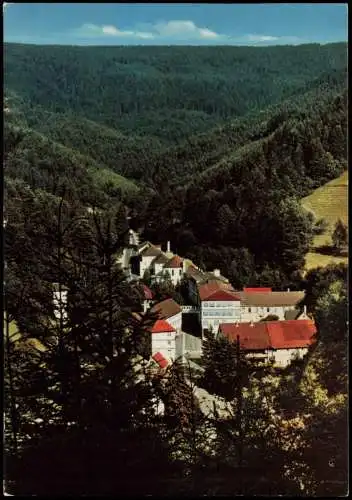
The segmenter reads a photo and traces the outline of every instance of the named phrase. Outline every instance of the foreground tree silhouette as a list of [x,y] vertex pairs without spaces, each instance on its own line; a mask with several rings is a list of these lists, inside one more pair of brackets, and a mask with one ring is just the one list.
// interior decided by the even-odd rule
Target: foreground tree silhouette
[[[151,473],[159,467],[159,461],[167,465],[167,452],[159,435],[158,420],[152,405],[153,389],[143,359],[148,356],[150,318],[137,319],[132,313],[141,309],[139,293],[130,287],[116,261],[116,256],[124,243],[125,217],[123,208],[88,214],[79,210],[74,213],[63,199],[31,213],[36,220],[30,240],[37,245],[32,252],[24,255],[39,272],[37,290],[41,290],[45,300],[38,302],[25,293],[13,314],[25,330],[25,336],[35,335],[44,346],[44,351],[36,358],[25,357],[29,368],[23,373],[24,364],[15,366],[17,381],[16,390],[18,398],[26,409],[20,428],[22,443],[16,464],[8,454],[8,479],[13,482],[13,492],[19,494],[49,494],[53,491],[63,494],[102,494],[107,493],[153,491],[158,488],[156,478]],[[68,290],[68,304],[63,313],[55,314],[52,302],[52,283],[58,283],[59,291]],[[12,227],[14,240],[29,235]],[[15,259],[12,268],[14,280],[21,277],[16,272]],[[138,474],[140,482],[130,482],[131,475]],[[13,297],[21,291],[12,286]]]

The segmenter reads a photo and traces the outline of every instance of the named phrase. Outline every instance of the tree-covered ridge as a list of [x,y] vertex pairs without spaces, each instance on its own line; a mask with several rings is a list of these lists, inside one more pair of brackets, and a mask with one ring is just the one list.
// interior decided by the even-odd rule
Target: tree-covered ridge
[[45,190],[55,195],[62,193],[63,186],[83,203],[95,202],[99,203],[104,197],[113,197],[122,193],[136,192],[138,188],[134,183],[115,173],[104,165],[95,161],[90,157],[63,145],[24,125],[19,126],[15,125],[9,120],[5,122],[4,133],[4,152],[5,156],[4,173],[8,178],[24,180],[31,187]]
[[[194,133],[205,130],[226,119],[242,116],[252,109],[259,109],[295,94],[305,86],[314,85],[317,79],[332,71],[346,71],[347,61],[346,43],[323,45],[313,44],[298,46],[252,48],[247,47],[70,47],[5,44],[4,62],[5,76],[5,88],[18,92],[25,101],[32,106],[40,105],[48,110],[61,113],[69,110],[76,114],[125,132],[158,136],[168,143],[177,142],[190,135],[190,123]],[[177,116],[181,130],[173,128],[172,122]],[[174,118],[167,123],[169,117]]]
[[[321,184],[340,175],[347,168],[347,107],[346,92],[336,95],[333,91],[320,95],[320,103],[313,99],[310,107],[298,108],[292,112],[278,114],[265,123],[263,137],[248,142],[227,155],[214,165],[197,175],[191,175],[189,185],[167,188],[167,172],[160,171],[159,189],[148,205],[142,220],[145,224],[145,237],[159,241],[172,240],[178,252],[204,264],[208,268],[219,268],[227,275],[234,273],[235,286],[240,286],[253,279],[255,284],[284,286],[292,272],[302,269],[305,255],[311,245],[312,237],[319,229],[314,227],[313,216],[299,207],[299,199]],[[239,266],[242,270],[242,281],[235,280]]]

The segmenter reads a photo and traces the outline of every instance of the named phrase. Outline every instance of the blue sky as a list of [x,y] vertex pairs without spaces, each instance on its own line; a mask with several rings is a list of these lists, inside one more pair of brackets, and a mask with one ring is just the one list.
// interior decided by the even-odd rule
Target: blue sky
[[77,3],[4,3],[4,39],[9,42],[82,45],[175,45],[179,44],[194,45],[266,45],[295,44],[315,42],[324,43],[347,40],[347,4],[298,4],[183,4],[179,3],[169,4]]

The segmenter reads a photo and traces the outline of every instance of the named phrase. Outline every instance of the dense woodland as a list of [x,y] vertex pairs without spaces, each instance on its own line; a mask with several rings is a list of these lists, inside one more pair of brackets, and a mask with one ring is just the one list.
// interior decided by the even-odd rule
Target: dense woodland
[[[263,48],[230,47],[70,47],[6,44],[4,53],[5,83],[4,170],[5,191],[6,317],[5,359],[6,439],[8,489],[18,494],[110,494],[239,494],[344,495],[347,489],[346,453],[347,385],[346,335],[347,271],[344,266],[316,269],[303,276],[304,256],[324,223],[302,209],[298,200],[347,169],[347,47],[344,43]],[[202,415],[186,378],[187,368],[176,363],[165,375],[151,379],[142,362],[149,357],[149,315],[141,323],[130,313],[141,309],[141,297],[116,265],[116,256],[122,249],[130,225],[156,244],[171,240],[173,249],[209,271],[217,266],[235,287],[262,285],[284,290],[288,286],[307,290],[306,306],[318,323],[318,343],[303,363],[297,363],[279,375],[274,369],[260,370],[249,364],[233,345],[207,337],[202,363],[206,368],[204,380],[193,382],[226,399],[231,407],[228,417]],[[69,316],[56,320],[52,300],[52,283],[69,290]],[[166,415],[157,415],[155,402],[162,399]],[[155,291],[160,300],[170,294],[168,286]],[[181,300],[182,287],[171,294]]]

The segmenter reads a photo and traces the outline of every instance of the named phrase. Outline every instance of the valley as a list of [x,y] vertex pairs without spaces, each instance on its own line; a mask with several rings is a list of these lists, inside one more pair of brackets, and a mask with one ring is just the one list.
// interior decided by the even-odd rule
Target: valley
[[[122,494],[268,495],[343,496],[346,487],[347,355],[348,191],[347,42],[261,46],[199,45],[112,46],[4,43],[4,244],[6,276],[5,366],[6,440],[9,484],[15,494]],[[107,26],[109,35],[122,33]]]

